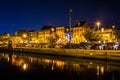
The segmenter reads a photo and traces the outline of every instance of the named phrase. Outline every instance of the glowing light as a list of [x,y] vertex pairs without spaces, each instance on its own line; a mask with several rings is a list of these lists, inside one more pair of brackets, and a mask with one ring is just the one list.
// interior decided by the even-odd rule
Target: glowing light
[[10,58],[8,57],[7,61],[8,60],[9,63]]
[[67,33],[66,38],[70,38],[70,34],[68,34]]
[[90,55],[93,55],[91,52]]
[[90,60],[90,64],[94,64],[91,62]]
[[54,31],[54,28],[50,29],[53,31]]
[[106,37],[108,37],[108,34],[106,34]]
[[103,75],[104,71],[104,67],[101,67],[101,72]]
[[78,38],[78,35],[76,35],[76,38]]
[[27,64],[23,64],[23,69],[26,70],[27,68]]
[[72,12],[72,9],[70,9],[69,12]]
[[112,25],[113,30],[115,27],[115,25]]
[[98,28],[99,31],[99,28],[101,24],[101,23],[102,22],[98,21],[97,20],[96,25]]
[[84,41],[87,42],[87,41],[88,40]]
[[106,43],[106,41],[103,42]]
[[98,42],[101,43],[101,41]]
[[97,66],[97,76],[99,76],[99,66]]
[[112,40],[109,41],[112,42]]
[[54,70],[54,64],[53,64],[51,69]]
[[23,38],[26,38],[28,36],[25,34],[23,34]]
[[103,29],[102,27],[101,32],[104,32],[104,28]]

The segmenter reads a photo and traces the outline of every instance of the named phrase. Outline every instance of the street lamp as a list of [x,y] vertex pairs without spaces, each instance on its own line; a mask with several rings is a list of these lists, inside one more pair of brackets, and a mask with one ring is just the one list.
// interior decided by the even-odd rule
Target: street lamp
[[115,27],[115,25],[112,25],[113,30]]
[[52,37],[54,37],[54,28],[51,28],[52,33]]
[[101,22],[99,21],[97,22],[96,23],[97,28],[98,26],[98,31],[101,24]]
[[51,28],[52,32],[54,32],[54,28]]
[[23,38],[23,42],[24,44],[27,37],[27,34],[24,33],[22,36]]
[[114,39],[113,35],[114,37],[114,31],[115,33],[114,28],[115,30],[115,25],[113,23],[112,28],[112,36]]
[[25,34],[23,34],[23,38],[26,38],[28,36]]
[[71,47],[71,26],[72,18],[71,17],[72,13],[72,9],[70,9],[69,12],[69,22],[70,34],[70,49]]

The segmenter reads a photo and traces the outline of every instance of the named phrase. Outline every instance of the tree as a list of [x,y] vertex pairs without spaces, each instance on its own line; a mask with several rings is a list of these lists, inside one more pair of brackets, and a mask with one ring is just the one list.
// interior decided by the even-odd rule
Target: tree
[[101,36],[93,29],[88,28],[88,30],[87,28],[83,34],[87,41],[94,42],[95,41],[99,41],[101,38]]
[[120,39],[120,29],[116,29],[115,31],[114,29],[114,33],[116,37],[116,39],[120,40],[118,39]]
[[59,37],[56,33],[54,37],[52,36],[49,37],[49,43],[51,47],[54,47],[56,43],[59,38]]

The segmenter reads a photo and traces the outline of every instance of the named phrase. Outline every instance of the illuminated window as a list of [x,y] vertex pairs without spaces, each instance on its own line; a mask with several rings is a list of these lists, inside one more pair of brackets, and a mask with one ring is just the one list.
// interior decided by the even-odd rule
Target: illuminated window
[[108,37],[108,34],[106,34],[106,37]]
[[67,27],[66,31],[68,32],[69,29]]
[[104,30],[104,28],[102,28],[101,31],[102,33]]

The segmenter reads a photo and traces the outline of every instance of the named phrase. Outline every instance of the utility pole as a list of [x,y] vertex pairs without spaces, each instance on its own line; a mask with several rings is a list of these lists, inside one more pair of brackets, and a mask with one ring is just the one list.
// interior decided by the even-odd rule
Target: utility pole
[[71,17],[72,13],[72,9],[70,9],[69,12],[69,27],[70,31],[69,29],[70,33],[70,49],[71,47],[71,34],[72,36],[71,32],[71,28],[72,18]]

